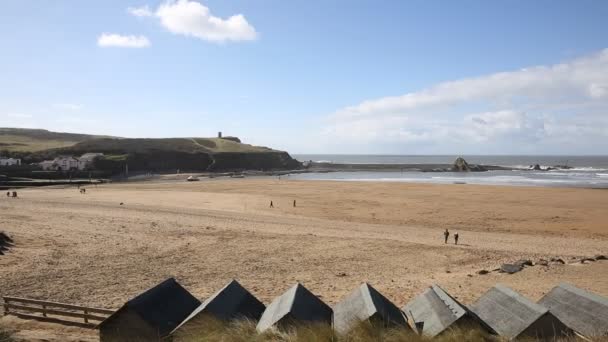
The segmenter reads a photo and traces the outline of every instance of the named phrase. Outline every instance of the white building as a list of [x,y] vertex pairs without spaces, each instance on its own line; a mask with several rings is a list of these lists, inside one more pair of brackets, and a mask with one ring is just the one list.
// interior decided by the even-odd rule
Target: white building
[[0,166],[17,166],[21,165],[21,161],[20,159],[10,158],[4,158],[0,157]]
[[94,159],[98,157],[103,156],[103,153],[87,153],[78,158],[71,156],[64,156],[58,157],[53,160],[49,160],[45,161],[39,163],[43,170],[50,171],[57,171],[80,170],[85,170],[91,168],[93,164]]

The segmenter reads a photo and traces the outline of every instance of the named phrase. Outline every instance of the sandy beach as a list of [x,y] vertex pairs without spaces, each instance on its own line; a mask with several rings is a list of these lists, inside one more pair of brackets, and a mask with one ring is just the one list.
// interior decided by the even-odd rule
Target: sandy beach
[[[0,259],[0,295],[10,295],[107,308],[117,308],[125,301],[168,277],[174,277],[202,300],[235,277],[265,304],[298,281],[330,304],[335,303],[362,282],[369,282],[400,307],[430,284],[438,283],[464,303],[470,303],[490,287],[500,281],[536,301],[561,280],[608,297],[608,261],[576,263],[578,258],[608,253],[608,191],[588,189],[358,182],[294,181],[284,177],[281,181],[274,178],[205,180],[200,182],[162,181],[102,185],[88,188],[85,196],[75,188],[38,188],[19,191],[19,199],[0,198],[0,228],[14,238],[16,246]],[[563,257],[567,265],[533,266],[511,276],[495,272],[478,276],[478,270],[494,270],[503,263],[525,258],[536,260]],[[0,325],[18,325],[23,331],[39,329],[41,323],[17,322],[13,317],[0,318]],[[460,245],[444,244],[442,232],[447,228],[460,234]],[[63,338],[76,334],[80,338],[95,340],[95,332],[75,330],[61,331]]]

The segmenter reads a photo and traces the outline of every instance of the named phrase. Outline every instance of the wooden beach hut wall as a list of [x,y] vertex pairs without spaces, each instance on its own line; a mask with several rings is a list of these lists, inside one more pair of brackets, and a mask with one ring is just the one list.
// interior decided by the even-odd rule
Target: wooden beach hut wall
[[461,328],[465,329],[472,328],[481,329],[491,331],[476,315],[471,312],[462,304],[437,285],[433,285],[406,304],[402,309],[411,325],[421,334],[427,337],[435,337],[440,335],[455,328]]
[[334,314],[333,318],[334,328],[339,334],[345,334],[360,322],[366,321],[386,327],[394,326],[409,327],[405,318],[399,308],[369,284],[365,283],[358,287],[345,298],[333,307]]
[[570,335],[574,332],[544,307],[533,302],[522,296],[504,285],[498,284],[489,290],[472,305],[469,309],[497,334],[511,340],[521,338],[550,339]]
[[570,328],[580,335],[589,338],[604,337],[608,336],[608,298],[597,295],[568,284],[563,283],[555,287],[540,300],[539,304],[543,306]]
[[198,300],[179,284],[174,278],[170,278],[130,300],[98,326],[100,334],[100,342],[149,341],[171,340],[170,333],[202,303]]

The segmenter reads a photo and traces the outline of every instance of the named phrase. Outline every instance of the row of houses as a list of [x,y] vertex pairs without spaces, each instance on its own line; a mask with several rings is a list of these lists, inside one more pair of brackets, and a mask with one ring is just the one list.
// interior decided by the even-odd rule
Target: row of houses
[[81,170],[87,170],[92,168],[95,159],[103,156],[103,153],[86,153],[79,157],[69,156],[61,156],[56,158],[52,160],[46,160],[37,164],[41,167],[44,171],[58,171]]
[[433,285],[400,309],[370,285],[365,282],[332,308],[299,283],[274,299],[268,307],[234,280],[203,302],[191,294],[174,279],[170,278],[127,302],[118,310],[99,325],[100,341],[180,341],[184,333],[187,340],[195,337],[188,334],[204,325],[202,320],[211,317],[221,321],[246,319],[257,323],[257,331],[261,333],[269,329],[287,330],[298,324],[329,324],[340,334],[346,333],[362,321],[367,321],[386,327],[400,327],[430,338],[439,336],[455,329],[467,329],[476,328],[509,340],[524,338],[552,340],[565,336],[577,335],[586,338],[608,336],[608,299],[567,284],[560,284],[543,297],[537,304],[503,285],[497,285],[489,290],[470,306],[465,306],[437,285]]
[[0,166],[20,166],[21,164],[21,159],[15,158],[5,158],[0,156]]

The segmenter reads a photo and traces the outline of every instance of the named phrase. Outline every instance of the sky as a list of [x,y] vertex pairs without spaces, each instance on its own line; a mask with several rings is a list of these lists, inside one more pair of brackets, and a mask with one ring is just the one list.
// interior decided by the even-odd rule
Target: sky
[[0,127],[42,128],[56,131],[112,135],[124,137],[214,137],[218,131],[241,138],[245,142],[280,149],[295,153],[404,154],[608,154],[608,1],[515,0],[511,1],[293,0],[160,0],[116,0],[80,1],[4,0],[0,2]]

